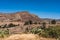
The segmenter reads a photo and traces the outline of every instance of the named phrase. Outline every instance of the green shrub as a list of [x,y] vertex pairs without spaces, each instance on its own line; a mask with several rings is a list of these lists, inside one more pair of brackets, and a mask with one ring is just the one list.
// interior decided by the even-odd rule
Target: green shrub
[[57,38],[58,36],[57,32],[55,30],[51,30],[50,32],[49,30],[49,35],[50,37],[54,37]]
[[29,24],[32,24],[32,22],[33,21],[29,20]]
[[5,26],[4,24],[2,28],[6,28],[7,26],[7,24],[5,24]]
[[14,27],[17,26],[11,23],[7,26],[10,27]]
[[31,26],[32,22],[31,20],[28,21],[26,21],[24,25],[29,25],[30,24]]
[[27,21],[23,24],[25,25],[29,25],[29,22]]
[[39,28],[33,28],[31,31],[31,33],[37,34],[41,36],[46,37],[58,38],[60,37],[60,26],[55,26],[53,27],[54,26],[47,28],[43,29]]
[[47,23],[43,22],[41,28],[44,29],[46,28],[46,24]]
[[8,35],[9,34],[9,30],[8,29],[4,31],[4,34]]
[[2,38],[9,35],[9,30],[0,30],[0,37],[2,37]]
[[43,33],[42,31],[40,35],[43,37],[47,37],[45,38],[49,37],[48,32],[43,31]]
[[39,34],[40,35],[43,30],[40,28],[33,28],[31,31],[31,33],[35,34]]
[[0,28],[6,28],[18,26],[20,25],[16,25],[11,23],[10,24],[6,25],[8,24],[1,25]]
[[56,24],[56,20],[52,20],[51,23],[52,24]]
[[59,32],[60,28],[56,26],[54,27],[50,27],[45,29],[44,32],[45,30],[46,34],[47,32],[49,37],[58,38],[60,35],[60,30]]

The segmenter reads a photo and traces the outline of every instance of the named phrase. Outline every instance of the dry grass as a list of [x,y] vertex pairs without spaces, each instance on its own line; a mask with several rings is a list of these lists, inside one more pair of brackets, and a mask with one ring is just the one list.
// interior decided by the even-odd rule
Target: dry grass
[[6,40],[39,40],[39,37],[37,35],[31,34],[17,34],[13,35],[7,38]]
[[14,34],[10,36],[9,37],[4,39],[0,39],[1,40],[56,40],[52,38],[47,38],[39,37],[38,35],[32,34],[15,34],[14,36]]

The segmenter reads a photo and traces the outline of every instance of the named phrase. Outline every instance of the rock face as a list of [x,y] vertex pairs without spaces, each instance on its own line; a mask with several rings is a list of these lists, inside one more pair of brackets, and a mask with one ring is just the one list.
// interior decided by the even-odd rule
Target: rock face
[[2,22],[7,21],[26,21],[31,20],[32,21],[36,21],[40,22],[40,18],[38,16],[31,14],[30,14],[27,12],[15,12],[17,13],[5,14],[0,14],[0,21],[4,21]]

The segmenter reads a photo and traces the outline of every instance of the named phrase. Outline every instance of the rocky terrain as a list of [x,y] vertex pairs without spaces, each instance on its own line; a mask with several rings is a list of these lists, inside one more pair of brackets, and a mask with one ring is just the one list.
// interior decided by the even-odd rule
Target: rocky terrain
[[16,22],[21,21],[26,21],[30,20],[35,21],[39,21],[40,23],[40,18],[38,16],[31,14],[30,14],[27,12],[17,12],[15,13],[8,14],[6,13],[7,14],[0,13],[0,21],[18,21]]
[[[3,27],[3,28],[0,28],[0,29],[3,29],[3,28],[6,29],[8,28],[10,30],[10,32],[15,33],[15,32],[19,33],[20,32],[24,30],[28,27],[28,28],[38,27],[42,25],[43,22],[45,22],[47,27],[48,26],[53,24],[49,24],[50,21],[54,19],[47,19],[46,17],[45,19],[41,18],[33,14],[31,14],[31,13],[24,11],[23,12],[16,12],[16,13],[0,13],[0,27]],[[24,25],[26,21],[27,22],[27,21],[31,21],[33,24],[32,25]],[[11,23],[15,25],[19,25],[15,27],[9,27],[9,24],[11,24]],[[60,26],[60,21],[59,20],[56,20],[57,23],[59,23]],[[4,28],[4,26],[6,26],[6,28]],[[13,30],[13,31],[12,31]]]
[[[13,35],[7,38],[1,39],[0,40],[6,40],[4,39],[8,40],[21,40],[19,39],[24,40],[28,40],[26,39],[31,40],[54,40],[56,39],[49,38],[45,38],[37,36],[34,34],[30,34],[28,30],[30,30],[34,28],[38,28],[42,26],[43,23],[46,23],[45,27],[46,26],[47,27],[52,25],[53,26],[59,25],[60,27],[60,19],[56,20],[57,19],[51,19],[45,18],[46,19],[42,18],[41,18],[33,14],[31,14],[28,12],[25,11],[23,12],[9,13],[10,14],[6,13],[0,13],[0,32],[1,32],[0,36],[4,37],[4,33],[6,36],[5,31],[6,33],[5,29],[6,31],[7,29],[7,34],[11,35],[12,33]],[[56,24],[51,24],[51,21],[54,20],[56,21]],[[27,30],[28,34],[24,34],[22,33],[26,33]],[[40,28],[39,31],[41,31]],[[3,33],[3,34],[2,35],[2,33]],[[17,35],[14,35],[15,34]],[[28,35],[28,36],[27,37],[27,35]],[[17,39],[15,39],[15,38],[16,38]]]
[[41,18],[36,15],[30,13],[26,11],[24,11],[22,12],[10,13],[0,13],[0,22],[25,22],[30,20],[34,23],[35,22],[39,23],[44,22],[48,23],[47,22],[49,23],[51,20],[56,20],[57,23],[60,23],[60,19],[53,19],[45,18]]
[[[5,30],[8,28],[10,33],[19,33],[23,31],[28,27],[31,28],[29,27],[34,27],[35,25],[34,24],[30,25],[26,25],[25,27],[24,23],[27,21],[32,21],[32,23],[37,22],[35,23],[40,23],[42,20],[37,16],[33,14],[30,14],[29,12],[23,11],[25,12],[20,12],[12,13],[8,14],[8,13],[3,14],[5,13],[0,13],[0,27],[3,27],[1,28],[0,29],[1,31],[2,29]],[[9,23],[10,25],[11,23],[18,26],[15,27],[9,27]],[[37,24],[36,26],[41,26]],[[4,28],[4,26],[5,26],[5,27]]]

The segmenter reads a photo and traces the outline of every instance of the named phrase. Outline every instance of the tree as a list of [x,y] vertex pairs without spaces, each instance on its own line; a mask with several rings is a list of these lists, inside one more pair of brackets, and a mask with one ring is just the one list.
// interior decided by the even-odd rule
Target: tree
[[32,22],[33,21],[29,20],[29,24],[32,24]]
[[51,23],[52,24],[56,24],[56,20],[52,20]]
[[30,20],[28,21],[26,21],[24,25],[27,25],[32,24],[32,21]]
[[40,28],[45,29],[46,27],[46,23],[44,21],[42,24],[42,27]]
[[24,25],[28,25],[29,24],[27,20],[24,24]]
[[7,26],[10,27],[14,27],[17,26],[11,23]]

